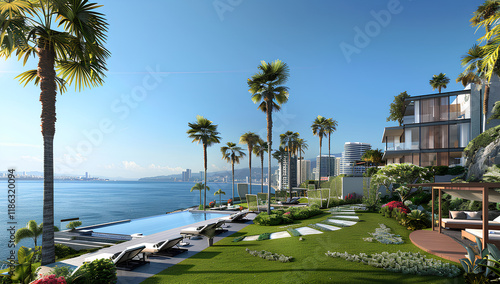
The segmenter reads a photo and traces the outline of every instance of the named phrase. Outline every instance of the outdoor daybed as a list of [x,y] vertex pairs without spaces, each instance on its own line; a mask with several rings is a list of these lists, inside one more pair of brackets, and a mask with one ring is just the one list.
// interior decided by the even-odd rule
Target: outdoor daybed
[[184,249],[179,247],[179,243],[183,240],[182,236],[172,239],[167,239],[167,240],[156,243],[143,243],[139,245],[145,245],[145,249],[141,252],[149,253],[155,255],[169,256],[171,257],[183,252],[187,251],[187,249]]
[[[441,224],[443,228],[458,229],[482,229],[483,221],[480,212],[470,211],[450,211],[450,217],[456,217],[454,218],[442,218]],[[490,229],[500,229],[500,217],[497,217],[487,223]],[[476,219],[470,219],[471,217]],[[492,216],[489,216],[490,220]],[[490,213],[495,213],[494,211]]]
[[[85,262],[91,262],[97,259],[111,259],[117,268],[118,269],[131,270],[135,268],[144,264],[149,263],[149,262],[145,260],[145,255],[142,251],[147,247],[143,245],[138,246],[130,247],[120,252],[114,254],[112,253],[102,253],[91,257],[85,258]],[[138,256],[142,253],[142,257]]]
[[[476,242],[476,237],[477,237],[482,240],[483,236],[483,232],[482,229],[465,229],[464,231],[463,229],[461,235],[462,239],[468,239],[474,242]],[[493,244],[500,248],[500,230],[489,230],[488,239],[488,243],[489,243]]]
[[208,238],[208,243],[210,247],[213,243],[213,237],[215,236],[217,223],[211,223],[203,226],[197,227],[189,227],[181,230],[180,234],[185,238],[190,238],[194,236],[204,236]]

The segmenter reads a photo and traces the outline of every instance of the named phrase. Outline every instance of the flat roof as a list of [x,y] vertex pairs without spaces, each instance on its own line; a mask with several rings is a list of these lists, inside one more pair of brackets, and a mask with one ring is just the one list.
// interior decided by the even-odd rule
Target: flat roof
[[382,143],[385,143],[386,141],[386,137],[389,136],[400,136],[402,135],[404,131],[404,127],[402,126],[399,126],[395,127],[385,127],[384,130],[383,136]]

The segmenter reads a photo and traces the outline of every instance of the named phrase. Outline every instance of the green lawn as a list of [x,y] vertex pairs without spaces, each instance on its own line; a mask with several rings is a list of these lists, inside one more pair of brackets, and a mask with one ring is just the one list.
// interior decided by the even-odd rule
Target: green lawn
[[[349,262],[339,258],[332,258],[325,256],[325,252],[332,251],[355,253],[395,252],[399,250],[403,251],[420,252],[428,256],[435,257],[414,246],[409,239],[409,232],[394,220],[375,213],[358,213],[361,220],[357,225],[339,230],[318,235],[303,236],[304,240],[299,242],[299,237],[294,237],[281,239],[249,242],[232,242],[234,237],[287,230],[279,226],[269,227],[253,225],[247,227],[190,258],[148,279],[144,283],[424,283],[463,283],[461,276],[454,279],[439,277],[407,275],[387,272],[385,270],[358,263]],[[377,242],[369,243],[361,239],[369,236],[367,232],[374,232],[381,222],[392,229],[393,233],[403,236],[404,244],[400,245],[385,245]],[[294,262],[284,263],[265,260],[246,253],[245,248],[256,250],[263,250],[295,257]],[[293,227],[320,221],[331,215],[326,213],[311,219],[304,220],[299,224],[294,224]]]

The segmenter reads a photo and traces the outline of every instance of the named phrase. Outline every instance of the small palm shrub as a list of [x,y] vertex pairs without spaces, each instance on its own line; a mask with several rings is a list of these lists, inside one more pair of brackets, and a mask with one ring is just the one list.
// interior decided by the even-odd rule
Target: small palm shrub
[[74,230],[78,227],[82,225],[82,222],[80,221],[73,221],[69,223],[66,226],[66,228],[73,230]]
[[76,272],[78,273],[72,282],[81,283],[104,284],[117,283],[116,268],[112,261],[108,259],[98,259],[91,262],[86,263]]

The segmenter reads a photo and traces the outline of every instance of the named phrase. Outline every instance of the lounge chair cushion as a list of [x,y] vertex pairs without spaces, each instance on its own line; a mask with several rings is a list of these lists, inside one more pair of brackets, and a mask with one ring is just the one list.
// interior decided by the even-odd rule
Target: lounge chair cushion
[[492,221],[496,222],[500,222],[500,216],[497,217]]
[[462,211],[450,211],[450,217],[453,219],[466,219],[467,215]]
[[470,211],[468,212],[464,212],[467,216],[467,218],[465,219],[472,220],[481,220],[481,216],[482,216],[481,212],[475,211]]
[[120,252],[122,251],[118,252],[112,255],[111,258],[113,260],[117,258],[122,252]]

